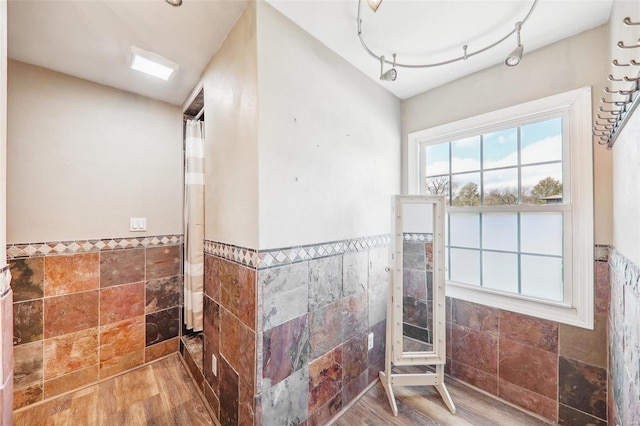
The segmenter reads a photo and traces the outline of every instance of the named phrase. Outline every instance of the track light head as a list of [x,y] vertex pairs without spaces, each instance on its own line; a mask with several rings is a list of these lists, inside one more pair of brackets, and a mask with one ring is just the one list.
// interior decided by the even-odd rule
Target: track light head
[[372,12],[376,12],[383,0],[367,0],[369,7],[374,11]]
[[512,67],[516,66],[521,62],[523,54],[524,48],[522,45],[518,45],[509,55],[505,60],[505,65]]
[[387,81],[395,81],[397,77],[397,72],[395,68],[391,68],[380,76],[380,80]]
[[180,6],[182,4],[182,0],[166,0],[167,2],[168,3],[173,6]]

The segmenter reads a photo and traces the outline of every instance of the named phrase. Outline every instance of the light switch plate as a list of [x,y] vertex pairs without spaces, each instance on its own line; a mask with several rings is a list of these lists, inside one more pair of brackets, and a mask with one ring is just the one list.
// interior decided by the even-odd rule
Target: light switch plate
[[146,218],[130,218],[130,230],[131,232],[135,232],[146,231],[147,227],[146,226]]

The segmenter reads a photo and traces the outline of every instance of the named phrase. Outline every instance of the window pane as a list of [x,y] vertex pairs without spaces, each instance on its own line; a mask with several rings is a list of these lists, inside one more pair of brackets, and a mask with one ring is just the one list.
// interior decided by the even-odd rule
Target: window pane
[[521,204],[557,204],[562,203],[562,163],[553,163],[551,164],[523,167],[521,169],[521,183],[522,187],[521,200]]
[[451,237],[450,242],[451,246],[475,248],[479,248],[479,214],[450,214]]
[[444,195],[446,198],[446,202],[448,206],[449,202],[449,176],[441,176],[437,177],[427,177],[425,180],[425,195]]
[[495,289],[518,294],[518,261],[517,254],[501,253],[483,251],[483,287]]
[[479,285],[480,255],[479,257],[480,252],[476,250],[458,249],[450,249],[450,253],[451,271],[450,275],[452,281],[474,285]]
[[454,175],[452,178],[452,197],[453,195],[452,204],[454,206],[480,206],[480,173],[468,173],[466,174]]
[[482,234],[483,248],[488,249],[510,251],[517,251],[517,213],[500,213],[496,214],[482,214]]
[[558,117],[553,119],[528,125],[522,127],[521,164],[527,164],[562,160],[562,119]]
[[451,163],[452,173],[456,173],[476,170],[480,170],[480,136],[476,136],[451,142]]
[[563,270],[562,259],[542,256],[533,256],[521,255],[521,294],[554,301],[563,301]]
[[514,205],[518,203],[518,179],[517,168],[511,168],[485,172],[483,174],[484,183],[483,187],[484,193],[484,206],[507,205]]
[[521,213],[521,252],[555,255],[562,256],[563,240],[563,224],[562,213],[558,212],[551,213]]
[[443,143],[428,145],[424,145],[423,148],[425,151],[425,168],[426,176],[440,175],[449,173],[449,145],[448,141]]
[[517,147],[517,129],[513,128],[484,135],[483,140],[483,169],[514,166],[518,165]]

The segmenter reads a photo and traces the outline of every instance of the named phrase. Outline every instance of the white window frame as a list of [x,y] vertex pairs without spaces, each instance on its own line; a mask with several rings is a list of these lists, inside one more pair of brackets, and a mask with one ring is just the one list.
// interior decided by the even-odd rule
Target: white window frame
[[565,301],[560,303],[514,294],[509,294],[475,286],[446,281],[446,295],[451,297],[593,330],[594,320],[594,276],[593,149],[591,133],[592,111],[590,86],[578,89],[432,128],[410,133],[408,137],[407,164],[408,195],[421,194],[424,178],[421,166],[424,162],[420,157],[420,145],[437,141],[456,140],[471,136],[489,133],[492,129],[514,127],[556,116],[563,116],[563,177],[567,178],[568,184],[563,180],[563,190],[564,204],[558,206],[564,213],[564,245],[563,252]]

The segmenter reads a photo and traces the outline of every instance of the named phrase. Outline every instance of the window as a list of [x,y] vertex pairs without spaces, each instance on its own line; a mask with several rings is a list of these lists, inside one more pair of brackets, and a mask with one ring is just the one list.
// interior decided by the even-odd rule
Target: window
[[593,199],[590,88],[584,88],[409,135],[409,181],[411,193],[445,196],[447,204],[445,243],[447,295],[458,298],[588,328],[593,327]]

